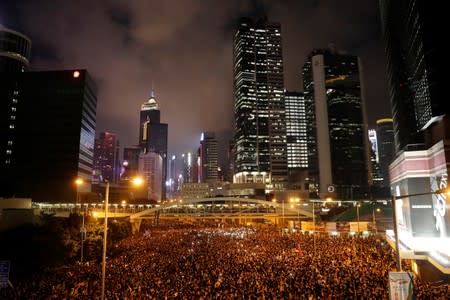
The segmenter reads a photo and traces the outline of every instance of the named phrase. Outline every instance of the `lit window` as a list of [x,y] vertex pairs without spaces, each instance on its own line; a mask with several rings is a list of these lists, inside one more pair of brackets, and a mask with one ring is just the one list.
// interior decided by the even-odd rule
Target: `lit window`
[[14,129],[14,124],[10,124],[9,127],[10,129]]

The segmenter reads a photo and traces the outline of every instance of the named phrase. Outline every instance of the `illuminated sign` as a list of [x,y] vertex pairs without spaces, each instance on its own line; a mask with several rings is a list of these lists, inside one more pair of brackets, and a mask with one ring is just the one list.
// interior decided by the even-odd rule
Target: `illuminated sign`
[[326,82],[327,84],[331,84],[337,81],[341,81],[345,80],[347,76],[343,75],[339,75],[341,76],[338,76],[334,78],[327,79]]

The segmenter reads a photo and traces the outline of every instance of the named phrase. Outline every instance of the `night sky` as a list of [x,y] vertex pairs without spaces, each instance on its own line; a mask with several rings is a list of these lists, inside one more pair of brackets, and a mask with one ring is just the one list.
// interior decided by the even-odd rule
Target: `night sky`
[[344,0],[338,1],[300,0],[258,1],[232,0],[148,0],[144,1],[112,0],[41,1],[5,0],[0,2],[0,24],[23,33],[32,39],[31,70],[40,70],[86,68],[98,86],[97,123],[97,132],[108,130],[116,133],[123,147],[137,144],[139,131],[139,117],[140,105],[148,99],[153,85],[161,113],[161,121],[169,124],[169,154],[196,150],[202,131],[215,131],[221,149],[226,149],[227,142],[233,136],[233,96],[232,39],[236,23],[243,16],[268,16],[269,21],[280,22],[282,27],[285,79],[285,85],[288,90],[302,91],[301,68],[312,48],[324,48],[332,41],[338,49],[360,56],[363,65],[366,102],[369,126],[373,127],[376,119],[391,116],[386,86],[384,45],[381,36],[379,8],[377,0]]

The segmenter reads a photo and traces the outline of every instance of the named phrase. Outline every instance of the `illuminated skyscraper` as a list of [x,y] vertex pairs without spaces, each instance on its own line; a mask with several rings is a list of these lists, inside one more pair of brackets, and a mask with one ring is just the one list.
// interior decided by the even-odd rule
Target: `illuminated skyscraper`
[[313,50],[303,68],[303,74],[306,106],[308,137],[309,168],[310,190],[314,196],[325,197],[329,187],[333,185],[339,199],[348,199],[366,197],[368,192],[368,164],[369,158],[367,133],[361,89],[360,66],[358,57],[340,53],[332,47],[326,50]]
[[22,72],[28,70],[31,48],[31,40],[26,36],[20,33],[10,29],[8,29],[0,25],[0,72]]
[[159,202],[164,199],[162,198],[163,194],[162,187],[165,186],[162,177],[163,160],[160,154],[153,152],[149,152],[145,153],[141,152],[139,156],[139,173],[145,177],[147,184],[147,190],[148,194],[147,199],[153,201]]
[[217,149],[218,143],[215,138],[215,134],[210,132],[205,132],[201,135],[199,152],[200,162],[200,182],[207,183],[212,182],[216,182],[218,179],[218,153]]
[[288,169],[308,168],[307,136],[306,127],[305,99],[303,93],[295,92],[285,92],[286,118],[287,148]]
[[409,144],[424,143],[422,131],[439,116],[450,113],[450,104],[446,88],[448,71],[443,60],[448,55],[444,49],[445,38],[437,38],[436,33],[442,31],[444,24],[441,16],[437,16],[438,12],[446,11],[445,2],[435,2],[423,0],[380,0],[383,35],[386,43],[387,75],[392,109],[395,144],[397,154]]
[[279,23],[271,23],[265,18],[255,22],[249,19],[242,19],[234,36],[234,86],[236,159],[234,180],[238,182],[251,182],[255,180],[273,183],[275,188],[283,186],[287,179],[287,159],[283,67],[281,35],[281,27]]
[[384,180],[380,170],[380,164],[379,157],[378,144],[377,133],[375,129],[369,129],[368,131],[368,135],[370,143],[370,153],[371,173],[371,177],[373,185],[378,187],[382,185]]
[[162,193],[162,199],[166,198],[167,163],[167,148],[168,128],[168,124],[160,122],[160,111],[153,90],[151,96],[146,103],[141,105],[140,118],[140,126],[139,143],[144,153],[153,152],[161,155],[163,163],[161,179],[162,177],[162,185],[161,189]]
[[187,153],[182,154],[183,164],[182,174],[183,182],[186,183],[193,183],[194,181],[194,173],[196,164],[195,157],[191,152],[187,152]]

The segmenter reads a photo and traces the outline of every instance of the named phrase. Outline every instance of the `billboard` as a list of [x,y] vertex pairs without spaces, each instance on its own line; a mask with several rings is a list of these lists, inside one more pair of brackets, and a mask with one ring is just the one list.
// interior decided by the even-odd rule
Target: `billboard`
[[403,151],[390,166],[391,190],[396,197],[395,204],[397,215],[396,222],[401,243],[411,250],[423,252],[440,252],[446,255],[450,255],[450,197],[436,191],[447,189],[448,185],[448,172],[447,165],[450,165],[450,146],[441,141],[426,150],[412,151]]
[[407,300],[414,299],[413,288],[413,273],[409,272],[389,272],[389,290],[390,300]]

